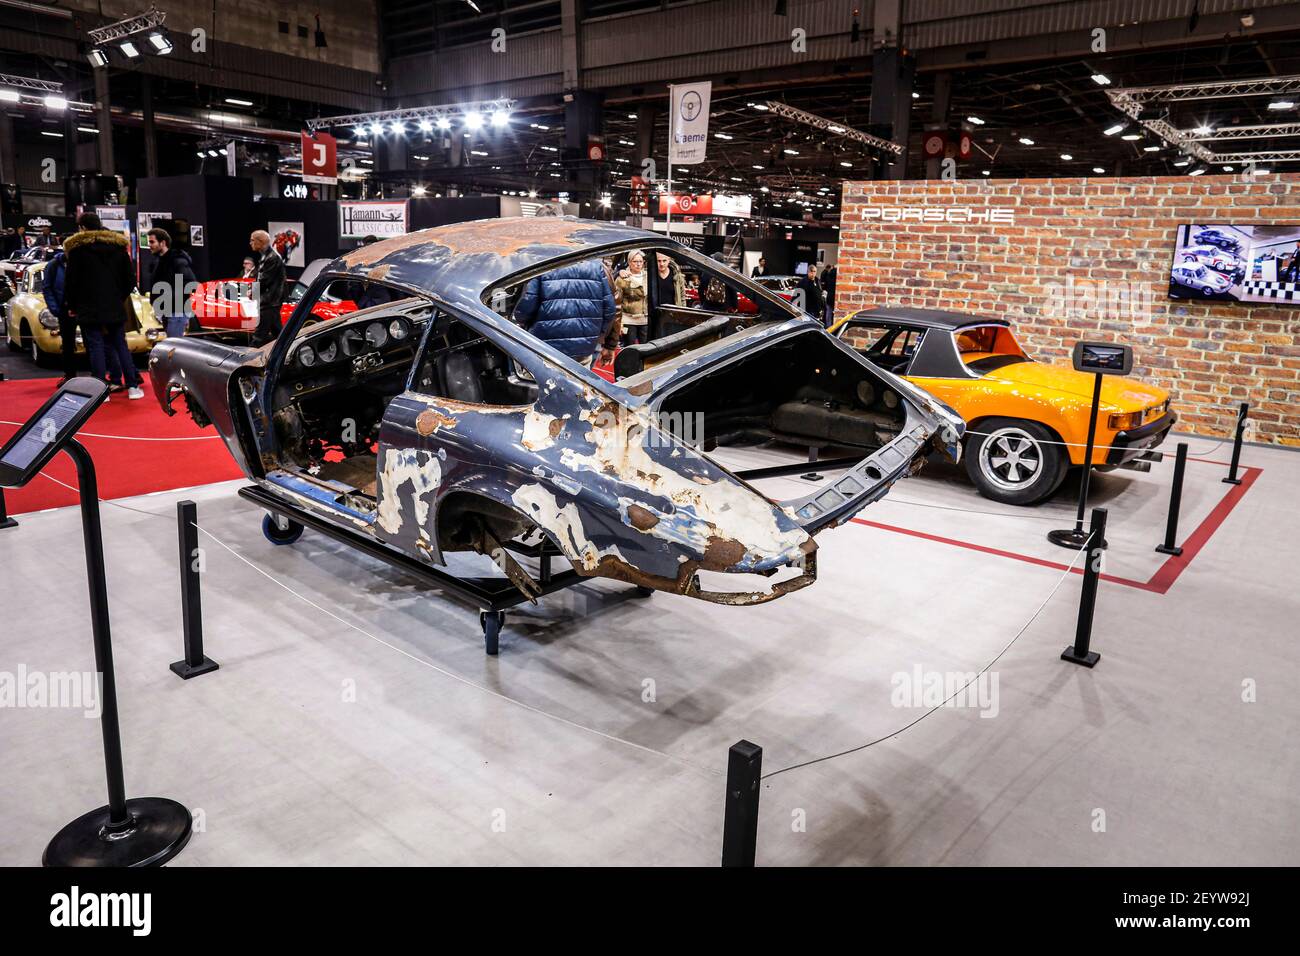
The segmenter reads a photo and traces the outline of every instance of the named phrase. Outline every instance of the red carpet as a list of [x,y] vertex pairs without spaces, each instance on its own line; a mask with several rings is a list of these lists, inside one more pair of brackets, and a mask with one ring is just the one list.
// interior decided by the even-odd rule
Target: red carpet
[[[101,498],[119,498],[237,478],[241,474],[214,428],[199,429],[182,409],[170,419],[162,412],[146,379],[144,400],[129,401],[124,392],[112,394],[110,401],[98,409],[78,436],[94,458]],[[57,386],[58,378],[0,381],[0,421],[21,423],[41,406]],[[23,489],[5,489],[7,511],[12,515],[78,503],[77,492],[38,475]],[[59,454],[42,473],[76,487],[75,467],[67,455]],[[18,429],[13,424],[0,424],[0,444],[7,440]],[[189,439],[185,440],[129,440],[96,436],[120,436],[133,439]]]

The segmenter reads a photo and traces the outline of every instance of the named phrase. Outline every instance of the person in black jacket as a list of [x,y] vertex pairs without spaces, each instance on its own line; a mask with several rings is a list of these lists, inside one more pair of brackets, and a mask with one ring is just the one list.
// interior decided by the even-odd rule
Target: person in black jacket
[[264,230],[257,230],[250,235],[250,246],[253,251],[260,254],[257,276],[259,311],[258,324],[252,339],[252,345],[258,346],[271,342],[277,337],[281,329],[280,315],[285,283],[285,269],[283,260],[273,247],[269,233]]
[[149,283],[149,293],[155,314],[162,320],[169,338],[178,338],[185,334],[189,316],[188,301],[197,281],[189,255],[183,249],[172,249],[170,233],[161,228],[153,228],[147,233],[149,249],[156,257]]
[[64,307],[81,327],[93,374],[101,380],[106,380],[108,354],[114,356],[124,378],[124,383],[110,383],[110,392],[127,387],[129,399],[143,398],[142,379],[136,369],[125,338],[125,326],[130,306],[128,300],[135,285],[134,271],[127,249],[127,239],[120,233],[103,229],[99,216],[84,212],[78,219],[78,232],[64,242],[67,266],[64,288]]
[[835,291],[837,275],[837,266],[833,264],[822,271],[820,283],[824,296],[825,304],[825,311],[824,324],[829,326],[833,323]]
[[817,274],[815,266],[809,265],[807,273],[801,277],[797,287],[802,294],[802,308],[808,314],[816,317],[824,323],[824,298],[817,280]]

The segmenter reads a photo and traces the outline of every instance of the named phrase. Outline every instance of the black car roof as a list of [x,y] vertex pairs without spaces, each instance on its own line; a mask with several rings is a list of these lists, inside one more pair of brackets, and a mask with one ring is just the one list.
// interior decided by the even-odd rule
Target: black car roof
[[1010,322],[1004,319],[943,310],[937,310],[901,307],[882,307],[874,309],[859,311],[850,316],[849,322],[883,322],[920,328],[932,328],[950,330],[977,325],[992,325],[1010,326]]

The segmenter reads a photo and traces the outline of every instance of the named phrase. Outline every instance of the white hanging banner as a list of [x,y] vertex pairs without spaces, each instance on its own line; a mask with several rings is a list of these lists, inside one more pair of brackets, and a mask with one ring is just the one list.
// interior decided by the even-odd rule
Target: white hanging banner
[[697,164],[705,160],[707,144],[711,94],[711,80],[696,83],[670,86],[670,129],[669,166]]

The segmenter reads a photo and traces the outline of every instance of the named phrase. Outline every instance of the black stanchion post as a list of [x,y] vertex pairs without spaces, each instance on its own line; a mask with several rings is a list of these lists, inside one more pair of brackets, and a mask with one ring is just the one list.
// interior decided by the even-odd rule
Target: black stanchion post
[[[819,448],[815,446],[808,446],[808,464],[815,465],[819,459]],[[805,480],[814,481],[822,481],[824,476],[814,469],[800,476]]]
[[1061,655],[1061,659],[1091,668],[1100,660],[1100,654],[1089,649],[1103,551],[1106,547],[1105,536],[1107,513],[1106,508],[1094,508],[1091,513],[1087,551],[1074,644],[1066,648]]
[[742,739],[729,749],[724,818],[723,846],[721,863],[723,867],[753,867],[755,863],[762,757],[762,747]]
[[0,489],[0,529],[16,527],[18,524],[17,520],[9,516],[8,517],[3,489]]
[[200,585],[198,565],[198,536],[196,503],[186,500],[177,503],[178,534],[184,644],[185,658],[170,665],[170,669],[184,680],[218,669],[219,665],[204,655]]
[[109,803],[70,822],[51,839],[43,855],[43,864],[52,867],[83,866],[160,866],[181,851],[191,836],[192,821],[189,811],[177,801],[158,797],[126,798],[111,641],[108,604],[96,477],[92,457],[75,439],[68,439],[64,448],[76,463],[83,525],[83,533],[90,597],[92,632],[96,665],[100,676],[101,722]]
[[1228,477],[1222,479],[1223,483],[1239,485],[1243,482],[1237,476],[1244,431],[1249,409],[1249,402],[1242,402],[1240,406],[1235,431],[1233,448]]
[[1188,449],[1188,444],[1180,442],[1177,446],[1177,451],[1165,537],[1163,543],[1155,548],[1155,552],[1176,556],[1183,554],[1183,549],[1176,545],[1182,488]]

